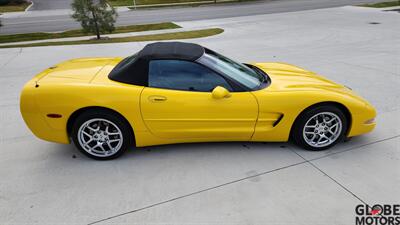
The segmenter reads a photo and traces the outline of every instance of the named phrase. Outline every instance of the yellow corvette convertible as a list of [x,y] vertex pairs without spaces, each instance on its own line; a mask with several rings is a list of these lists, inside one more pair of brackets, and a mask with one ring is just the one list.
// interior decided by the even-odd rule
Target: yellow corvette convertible
[[348,88],[309,71],[284,63],[260,63],[244,64],[236,62],[211,50],[196,44],[177,42],[150,43],[137,53],[126,58],[90,58],[70,60],[46,69],[27,83],[22,90],[20,101],[20,107],[23,118],[30,129],[37,137],[49,141],[68,144],[72,140],[80,151],[90,157],[97,159],[108,159],[118,157],[133,144],[138,147],[164,144],[190,142],[248,141],[261,142],[279,142],[292,140],[301,147],[312,150],[321,150],[329,148],[345,138],[366,133],[374,129],[376,112],[373,106]]

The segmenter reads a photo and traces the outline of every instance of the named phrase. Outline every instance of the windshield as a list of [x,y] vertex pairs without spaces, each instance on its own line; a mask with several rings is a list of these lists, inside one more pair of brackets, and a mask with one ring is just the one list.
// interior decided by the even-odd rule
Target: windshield
[[235,61],[208,49],[206,49],[205,53],[202,57],[198,59],[199,62],[204,64],[217,71],[223,72],[227,76],[238,82],[251,90],[258,89],[261,85],[266,79],[266,77],[245,65],[241,63],[235,62]]

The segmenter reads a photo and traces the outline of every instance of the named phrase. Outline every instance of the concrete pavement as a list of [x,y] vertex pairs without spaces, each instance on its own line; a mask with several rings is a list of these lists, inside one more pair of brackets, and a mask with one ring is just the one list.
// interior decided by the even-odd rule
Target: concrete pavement
[[220,35],[190,41],[202,44],[241,61],[278,61],[291,63],[317,72],[352,88],[374,104],[378,111],[378,125],[375,131],[322,152],[305,151],[287,143],[213,143],[172,145],[133,149],[120,159],[104,162],[91,160],[78,153],[72,145],[60,145],[36,139],[25,126],[19,114],[18,104],[19,92],[23,84],[38,72],[63,60],[80,57],[129,55],[143,47],[147,43],[132,43],[4,49],[0,49],[0,106],[1,110],[0,175],[0,224],[197,224],[355,224],[355,206],[360,203],[377,204],[399,204],[400,188],[400,89],[400,30],[395,29],[400,23],[399,13],[355,7],[342,7],[329,9],[187,22],[182,23],[183,27],[198,26],[222,27],[226,31]]
[[[285,0],[273,1],[268,0],[264,1],[254,1],[229,4],[213,5],[206,5],[197,7],[181,8],[135,10],[127,10],[127,8],[123,8],[119,11],[119,15],[116,24],[120,26],[127,25],[139,24],[174,21],[175,22],[217,18],[225,18],[239,16],[243,16],[284,12],[325,8],[364,3],[376,2],[378,0]],[[64,9],[58,9],[56,10],[47,10],[31,11],[24,13],[18,13],[6,14],[2,16],[3,27],[0,28],[0,34],[30,33],[31,32],[56,32],[80,28],[79,23],[75,22],[70,16],[70,10]],[[43,2],[48,0],[39,0]]]
[[72,2],[72,0],[33,0],[33,6],[29,9],[30,11],[41,10],[65,9],[69,9]]

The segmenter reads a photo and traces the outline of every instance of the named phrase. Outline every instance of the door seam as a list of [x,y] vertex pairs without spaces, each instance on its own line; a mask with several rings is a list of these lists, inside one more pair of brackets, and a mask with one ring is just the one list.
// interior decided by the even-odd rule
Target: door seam
[[251,92],[249,92],[254,98],[256,100],[257,106],[257,115],[253,129],[253,132],[251,136],[250,137],[249,141],[251,141],[252,140],[254,135],[256,131],[256,126],[257,126],[260,113],[260,107],[257,97]]
[[142,95],[146,87],[143,87],[143,88],[140,93],[139,108],[140,106],[140,115],[143,123],[147,130],[147,132],[152,133],[150,134],[154,135],[150,130],[145,121],[142,110]]

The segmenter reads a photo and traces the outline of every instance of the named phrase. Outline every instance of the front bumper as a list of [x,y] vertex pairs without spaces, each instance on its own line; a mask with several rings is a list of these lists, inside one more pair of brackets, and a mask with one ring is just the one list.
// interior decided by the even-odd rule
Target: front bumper
[[369,103],[365,103],[365,107],[362,111],[353,113],[352,115],[352,119],[350,127],[350,129],[347,136],[350,137],[356,136],[370,132],[376,127],[376,124],[375,119],[377,114],[375,108],[371,105]]

